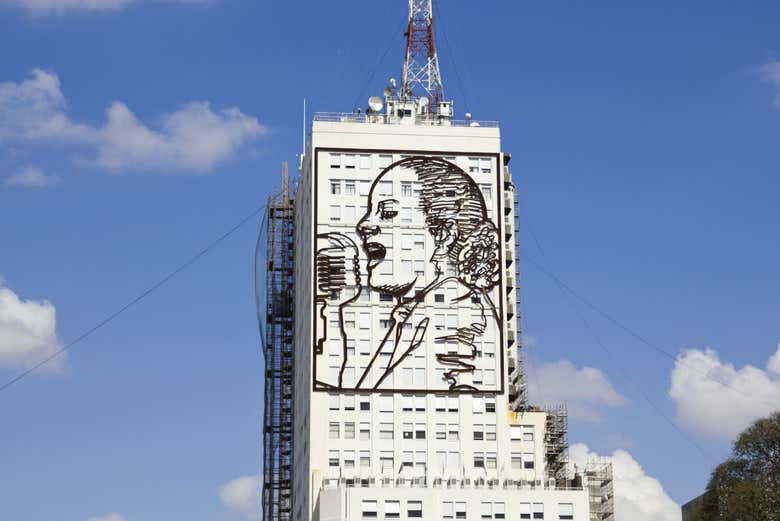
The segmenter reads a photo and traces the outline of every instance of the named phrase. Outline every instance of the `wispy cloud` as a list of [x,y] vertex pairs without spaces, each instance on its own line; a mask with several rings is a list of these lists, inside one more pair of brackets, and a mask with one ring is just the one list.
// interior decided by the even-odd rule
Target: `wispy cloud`
[[773,102],[776,107],[780,107],[780,61],[773,61],[767,63],[760,67],[759,72],[764,81],[770,85],[775,90],[775,97]]
[[125,517],[120,514],[116,513],[112,513],[102,516],[91,517],[86,521],[127,521]]
[[679,355],[671,372],[670,396],[676,404],[678,421],[687,428],[714,438],[731,439],[735,437],[755,420],[780,408],[780,344],[777,350],[768,360],[766,371],[748,364],[738,370],[733,364],[721,361],[717,352],[712,349],[686,349]]
[[45,175],[41,169],[33,166],[28,166],[15,173],[7,177],[3,181],[5,185],[12,186],[19,186],[39,188],[47,187],[57,183],[60,179],[56,176],[50,175]]
[[[612,463],[613,469],[615,504],[615,518],[620,520],[641,521],[677,521],[681,519],[680,506],[669,497],[659,480],[647,475],[645,471],[629,452],[622,450],[617,450],[609,458]],[[583,468],[588,461],[604,459],[583,444],[573,444],[569,450],[569,458],[571,463]]]
[[174,112],[164,115],[158,128],[152,128],[139,120],[125,103],[116,101],[106,111],[106,124],[96,126],[74,121],[67,113],[67,101],[62,91],[59,77],[53,72],[35,69],[29,78],[19,83],[8,82],[0,83],[0,142],[53,143],[83,147],[91,151],[95,164],[113,171],[144,170],[173,171],[203,173],[211,171],[219,164],[237,153],[242,146],[267,132],[255,117],[246,115],[234,107],[214,111],[208,102],[202,101],[191,102]]
[[223,505],[228,509],[241,515],[249,520],[255,520],[260,517],[261,503],[261,497],[260,492],[262,485],[261,477],[254,475],[250,476],[243,476],[235,479],[222,486],[219,491],[219,496]]
[[[117,11],[131,4],[138,3],[138,0],[0,0],[0,6],[9,6],[21,8],[35,15],[62,14],[66,12],[108,12]],[[198,4],[207,4],[211,0],[167,0],[173,3]]]
[[619,407],[627,404],[627,399],[616,391],[605,374],[598,369],[585,366],[579,369],[571,362],[567,360],[561,360],[557,362],[529,366],[530,377],[528,379],[529,396],[533,402],[541,404],[566,404],[570,415],[574,418],[591,422],[598,422],[601,418],[601,410],[605,407]]
[[[3,285],[2,279],[0,279],[0,368],[26,369],[60,349],[62,345],[56,333],[56,309],[49,301],[23,300],[11,289]],[[45,367],[50,370],[60,370],[65,366],[67,358],[64,353]]]

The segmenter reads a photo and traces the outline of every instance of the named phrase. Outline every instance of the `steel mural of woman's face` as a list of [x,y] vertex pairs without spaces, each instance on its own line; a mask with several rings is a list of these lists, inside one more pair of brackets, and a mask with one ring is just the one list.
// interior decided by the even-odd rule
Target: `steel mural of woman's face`
[[[501,357],[501,302],[494,302],[493,290],[500,282],[501,267],[499,234],[496,226],[488,216],[488,209],[481,191],[473,179],[456,165],[442,159],[427,157],[410,157],[397,162],[384,169],[373,181],[367,197],[366,210],[355,226],[356,242],[365,256],[366,280],[371,290],[392,296],[395,302],[388,329],[371,349],[369,361],[348,360],[345,346],[337,381],[318,377],[314,388],[389,391],[412,390],[416,392],[482,392],[473,375],[477,367],[482,339],[488,337]],[[397,229],[402,203],[404,208],[419,211],[423,221],[414,223],[424,232],[433,248],[427,252],[425,262],[433,266],[433,277],[421,277],[414,272],[398,273],[384,267],[400,249],[393,245],[393,230]],[[426,344],[449,345],[449,351],[428,356],[427,369],[439,375],[435,381],[426,380],[425,388],[400,388],[393,376],[420,363],[409,364],[416,351]],[[446,286],[453,295],[447,303],[449,311],[469,310],[469,319],[461,318],[457,326],[444,328],[432,323],[432,309],[418,309],[430,292],[443,290]],[[344,381],[343,376],[346,366],[356,369],[357,363],[366,365],[356,372],[354,383]],[[393,193],[403,183],[413,183],[415,189],[402,194]],[[340,307],[340,315],[350,308],[351,300]],[[318,268],[330,265],[317,257]],[[341,334],[346,345],[347,332],[342,327]],[[322,356],[322,343],[315,354]],[[405,255],[419,256],[419,251]],[[417,293],[410,299],[413,287]]]

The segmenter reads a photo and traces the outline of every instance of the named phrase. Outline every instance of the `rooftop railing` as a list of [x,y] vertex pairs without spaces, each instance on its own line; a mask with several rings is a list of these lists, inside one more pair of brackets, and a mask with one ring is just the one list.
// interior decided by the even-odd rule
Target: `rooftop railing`
[[406,116],[402,117],[386,114],[347,113],[329,112],[316,112],[313,117],[313,121],[351,123],[384,124],[409,124],[410,119],[414,125],[427,126],[470,127],[480,127],[495,128],[499,126],[499,121],[458,120],[454,120],[446,118],[440,118],[434,115],[426,116]]

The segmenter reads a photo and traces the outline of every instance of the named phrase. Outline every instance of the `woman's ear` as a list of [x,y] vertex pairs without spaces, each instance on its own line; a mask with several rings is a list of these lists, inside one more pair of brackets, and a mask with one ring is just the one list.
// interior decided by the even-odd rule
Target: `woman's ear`
[[498,231],[493,223],[489,221],[483,221],[474,229],[470,235],[462,240],[463,245],[458,254],[458,277],[461,282],[472,289],[488,290],[498,284],[500,279],[500,272],[499,251],[500,243]]

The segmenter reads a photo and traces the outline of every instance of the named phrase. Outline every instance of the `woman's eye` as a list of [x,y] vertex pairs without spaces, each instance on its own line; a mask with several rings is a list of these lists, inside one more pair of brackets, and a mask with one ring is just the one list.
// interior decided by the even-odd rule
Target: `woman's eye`
[[398,212],[394,210],[384,210],[384,209],[380,211],[380,218],[383,219],[388,220],[393,218],[397,216]]

